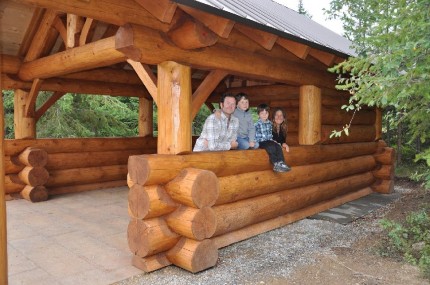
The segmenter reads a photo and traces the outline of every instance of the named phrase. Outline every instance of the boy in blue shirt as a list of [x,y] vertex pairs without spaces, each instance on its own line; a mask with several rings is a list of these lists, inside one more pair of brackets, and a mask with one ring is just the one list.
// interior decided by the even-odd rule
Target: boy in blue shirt
[[270,108],[267,104],[259,104],[257,108],[259,119],[255,124],[256,133],[255,138],[256,142],[259,144],[259,148],[265,149],[269,156],[270,161],[274,166],[273,170],[276,172],[287,172],[291,170],[291,169],[286,163],[283,155],[282,146],[273,140],[272,129],[272,123],[268,120],[269,116],[269,112]]

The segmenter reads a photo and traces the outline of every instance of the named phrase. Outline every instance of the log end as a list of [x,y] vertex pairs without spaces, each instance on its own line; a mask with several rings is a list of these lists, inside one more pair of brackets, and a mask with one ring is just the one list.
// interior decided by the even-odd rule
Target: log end
[[394,189],[394,180],[377,180],[371,187],[374,192],[377,192],[383,194],[388,194],[393,193]]
[[167,252],[167,257],[169,261],[176,265],[193,273],[199,272],[209,268],[215,266],[218,259],[218,250],[216,246],[214,241],[208,239],[201,241],[196,241],[191,239],[183,238],[172,249]]
[[146,272],[151,272],[165,267],[171,265],[171,262],[169,261],[164,253],[161,253],[147,257],[142,258],[142,257],[135,255],[133,256],[132,261],[132,265],[139,269],[140,269]]
[[144,156],[140,155],[134,155],[129,157],[128,162],[128,174],[132,184],[137,184],[144,185],[148,179],[150,172],[150,168],[148,162]]
[[139,228],[139,224],[138,226],[139,220],[137,219],[131,219],[128,226],[127,231],[127,235],[128,245],[131,252],[136,255],[138,251],[140,243],[141,243],[141,238]]
[[18,175],[19,177],[22,181],[31,186],[38,186],[46,184],[49,178],[49,172],[43,167],[34,167],[26,166]]
[[192,226],[192,232],[195,239],[199,240],[203,240],[212,237],[215,232],[216,228],[216,217],[215,213],[212,208],[208,207],[207,207],[200,209],[197,213],[193,221]]
[[130,189],[128,195],[128,202],[129,212],[131,213],[131,217],[138,219],[142,219],[145,218],[148,214],[150,206],[150,203],[148,194],[144,187],[138,184],[134,184]]
[[48,154],[45,150],[41,149],[28,147],[18,156],[20,162],[25,165],[35,167],[43,167],[47,164],[48,160]]
[[35,187],[28,185],[21,191],[21,197],[22,197],[27,200],[33,202],[40,202],[48,200],[49,195],[47,189],[43,186],[37,186]]
[[201,170],[196,178],[195,182],[192,188],[192,195],[193,201],[197,208],[209,207],[213,206],[218,198],[219,194],[219,181],[217,176],[213,172],[205,170]]

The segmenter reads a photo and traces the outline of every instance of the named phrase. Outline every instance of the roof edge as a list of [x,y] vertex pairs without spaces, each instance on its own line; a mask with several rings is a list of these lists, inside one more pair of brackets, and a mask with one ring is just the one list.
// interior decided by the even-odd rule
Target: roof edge
[[218,9],[214,7],[197,1],[191,0],[171,0],[174,2],[188,6],[196,9],[223,17],[260,30],[283,37],[284,38],[298,42],[320,50],[328,52],[340,57],[345,58],[351,57],[352,55],[341,52],[316,43],[284,32],[276,29],[236,15],[227,11]]

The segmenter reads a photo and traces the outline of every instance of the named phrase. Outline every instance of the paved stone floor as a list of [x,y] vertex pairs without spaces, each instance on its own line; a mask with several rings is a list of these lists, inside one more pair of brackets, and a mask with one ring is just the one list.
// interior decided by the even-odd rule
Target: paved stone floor
[[128,248],[126,233],[128,224],[127,201],[128,187],[119,187],[108,189],[56,196],[45,202],[33,203],[23,200],[13,200],[6,203],[7,212],[9,280],[10,285],[23,284],[42,285],[61,284],[85,285],[110,284],[130,277],[143,272],[131,265],[131,254]]

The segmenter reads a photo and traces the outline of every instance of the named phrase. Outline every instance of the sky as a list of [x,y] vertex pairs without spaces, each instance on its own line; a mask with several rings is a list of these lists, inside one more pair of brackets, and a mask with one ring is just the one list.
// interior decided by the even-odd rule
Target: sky
[[[340,20],[326,20],[327,16],[324,15],[323,8],[329,9],[330,0],[303,0],[303,5],[305,10],[311,15],[313,20],[324,26],[341,35],[343,34],[342,24]],[[298,7],[299,0],[272,0],[279,3],[293,10],[297,11]]]

